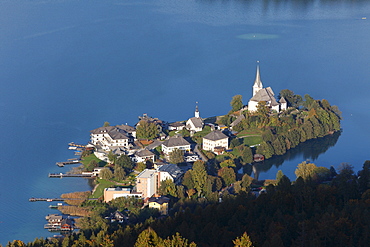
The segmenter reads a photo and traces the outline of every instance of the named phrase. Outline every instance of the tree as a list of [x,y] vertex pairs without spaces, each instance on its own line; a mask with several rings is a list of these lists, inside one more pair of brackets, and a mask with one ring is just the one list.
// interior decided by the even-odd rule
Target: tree
[[206,171],[204,162],[199,160],[195,162],[194,162],[191,174],[192,175],[192,179],[194,184],[194,188],[196,189],[198,193],[198,197],[200,197],[203,193],[206,184],[207,178],[207,173]]
[[283,97],[287,102],[287,106],[290,107],[298,108],[302,103],[302,97],[299,95],[295,95],[294,92],[288,89],[283,89],[285,90],[281,90],[279,95],[278,98],[279,99],[281,99]]
[[223,161],[220,163],[220,166],[221,168],[226,167],[236,167],[236,166],[233,160],[231,159],[227,159]]
[[116,161],[116,165],[120,166],[126,170],[126,172],[131,172],[131,170],[132,170],[134,166],[134,162],[131,159],[131,158],[124,154],[123,154],[119,156]]
[[137,247],[151,247],[151,246],[155,247],[160,245],[162,241],[162,240],[153,229],[149,227],[149,228],[141,232],[138,237],[136,241],[134,246]]
[[138,139],[147,139],[152,140],[150,139],[155,139],[158,135],[159,134],[158,129],[155,123],[149,123],[148,121],[142,120],[140,120],[136,128],[136,135]]
[[181,150],[176,148],[170,153],[169,154],[169,159],[170,163],[177,164],[183,163],[185,161],[184,156],[184,150]]
[[301,177],[305,180],[310,179],[308,178],[313,178],[315,173],[315,169],[318,167],[316,165],[312,163],[308,163],[305,161],[301,162],[303,163],[298,164],[297,168],[295,171],[296,178]]
[[234,247],[253,247],[253,244],[246,232],[245,231],[241,237],[237,237],[234,241],[233,239]]
[[218,171],[218,176],[221,177],[224,182],[225,185],[228,186],[236,181],[236,176],[235,172],[232,168],[226,167],[222,168]]
[[163,247],[196,247],[197,245],[193,242],[192,242],[189,244],[187,239],[183,238],[177,231],[176,234],[171,237],[171,238],[169,237],[163,241]]
[[163,196],[169,195],[175,197],[177,197],[176,185],[174,184],[173,180],[169,179],[167,179],[160,182],[160,184],[159,191],[160,195],[165,195]]
[[241,161],[243,164],[252,163],[253,161],[253,156],[252,149],[250,147],[241,145],[241,146],[238,147],[238,149],[240,153],[240,157]]
[[274,154],[274,150],[270,143],[269,142],[265,142],[263,141],[257,148],[256,153],[264,155],[265,158],[267,159],[271,158]]
[[230,143],[230,147],[231,149],[240,145],[243,143],[242,140],[238,138],[233,138],[235,139],[232,139]]
[[283,175],[284,176],[283,172],[280,170],[279,169],[276,175],[276,180],[278,183],[281,179]]
[[111,170],[109,168],[105,168],[101,170],[100,173],[100,177],[103,179],[108,180],[112,178],[113,178],[113,174]]
[[111,164],[115,164],[116,161],[118,156],[111,151],[110,151],[107,156],[109,161]]
[[114,170],[114,177],[118,180],[120,181],[123,180],[126,174],[123,168],[119,166],[116,166]]
[[232,112],[238,111],[239,110],[243,107],[242,96],[240,95],[237,95],[233,96],[233,97],[230,103],[230,104],[232,108]]
[[110,125],[110,123],[106,121],[106,123],[105,121],[103,127],[109,127]]
[[147,168],[147,167],[146,163],[142,162],[138,162],[137,164],[136,162],[136,165],[134,169],[135,170],[139,172],[140,172]]
[[194,183],[192,177],[192,170],[187,170],[189,171],[185,172],[184,177],[183,175],[182,183],[188,190],[191,189],[195,188]]

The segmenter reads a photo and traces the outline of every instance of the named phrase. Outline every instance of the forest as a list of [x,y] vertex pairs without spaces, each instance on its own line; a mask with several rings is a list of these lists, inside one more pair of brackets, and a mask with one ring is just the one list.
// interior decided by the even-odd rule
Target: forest
[[[365,161],[363,168],[356,174],[350,164],[343,164],[337,169],[330,169],[330,179],[325,181],[318,177],[307,174],[304,179],[301,175],[293,182],[284,175],[278,176],[276,185],[271,184],[266,187],[266,192],[258,195],[253,194],[250,187],[238,192],[225,190],[220,196],[218,200],[212,200],[204,197],[179,199],[174,205],[170,216],[155,219],[151,217],[144,221],[134,224],[109,224],[102,218],[98,219],[93,216],[85,219],[90,222],[86,229],[81,229],[80,233],[68,236],[63,239],[37,239],[27,244],[16,240],[6,245],[10,247],[17,246],[27,246],[31,247],[42,246],[168,246],[259,246],[263,247],[272,246],[278,247],[297,246],[367,246],[370,241],[370,161]],[[101,214],[117,209],[128,208],[130,203],[119,198],[106,205],[96,205]]]

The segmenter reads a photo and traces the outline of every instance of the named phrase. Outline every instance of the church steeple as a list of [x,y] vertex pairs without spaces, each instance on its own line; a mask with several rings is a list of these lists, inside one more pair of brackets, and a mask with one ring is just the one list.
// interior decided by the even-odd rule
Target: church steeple
[[253,96],[260,90],[263,88],[262,82],[260,78],[259,63],[259,61],[257,61],[257,66],[256,77],[253,87]]
[[197,118],[201,117],[200,116],[200,114],[198,108],[198,102],[196,102],[195,116]]

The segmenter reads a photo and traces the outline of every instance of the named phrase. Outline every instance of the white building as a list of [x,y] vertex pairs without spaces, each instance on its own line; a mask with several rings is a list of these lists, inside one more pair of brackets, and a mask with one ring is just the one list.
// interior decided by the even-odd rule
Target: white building
[[267,106],[268,106],[272,109],[270,110],[276,110],[274,111],[279,112],[283,110],[286,110],[287,106],[286,100],[282,97],[278,103],[276,99],[273,91],[271,87],[263,88],[263,85],[260,76],[259,66],[257,64],[256,78],[253,87],[253,95],[251,99],[249,100],[248,105],[248,110],[252,112],[257,111],[257,107],[259,102],[266,102]]
[[132,159],[135,162],[146,162],[148,160],[152,160],[150,161],[155,162],[155,154],[148,150],[144,149],[143,150],[137,151]]
[[186,124],[186,128],[191,132],[193,133],[197,132],[202,131],[204,125],[203,121],[200,117],[200,112],[199,114],[198,106],[196,106],[195,114],[194,117],[191,118],[187,120]]
[[91,131],[91,143],[99,149],[100,148],[104,150],[104,151],[108,151],[116,147],[121,147],[125,149],[129,149],[129,144],[133,142],[134,140],[134,135],[133,137],[134,132],[126,132],[124,129],[125,125],[122,125],[118,126],[114,126],[102,127],[95,129]]
[[181,136],[175,136],[171,137],[162,143],[162,150],[164,154],[169,155],[174,149],[178,149],[183,150],[186,152],[190,151],[191,150],[190,143],[187,141]]
[[218,130],[216,130],[211,132],[204,137],[203,138],[203,149],[206,150],[210,151],[215,152],[215,148],[223,148],[227,149],[228,147],[228,136],[227,136],[220,131]]

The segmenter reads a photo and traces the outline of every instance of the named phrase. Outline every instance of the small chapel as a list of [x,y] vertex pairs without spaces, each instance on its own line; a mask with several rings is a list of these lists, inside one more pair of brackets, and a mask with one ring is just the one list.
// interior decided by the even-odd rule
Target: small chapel
[[260,77],[260,73],[259,64],[257,64],[256,78],[253,87],[253,94],[251,99],[249,100],[248,105],[248,111],[252,112],[257,110],[258,103],[263,101],[266,102],[266,105],[277,112],[279,112],[287,109],[287,103],[283,96],[278,102],[275,97],[274,93],[271,87],[263,88],[263,85]]

